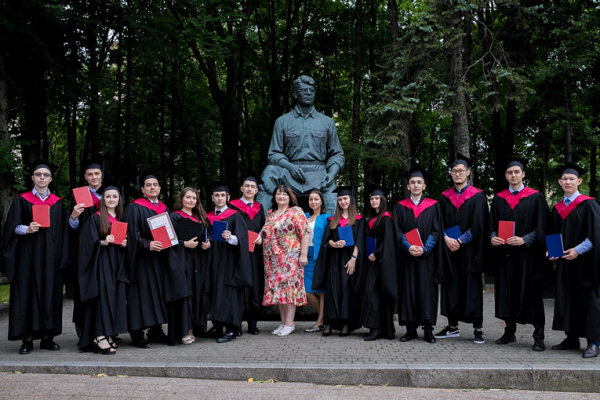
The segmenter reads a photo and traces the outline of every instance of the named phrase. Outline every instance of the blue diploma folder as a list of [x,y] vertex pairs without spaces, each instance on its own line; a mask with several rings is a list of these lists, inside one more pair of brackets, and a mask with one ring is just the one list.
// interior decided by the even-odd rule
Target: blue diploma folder
[[548,258],[553,258],[557,257],[559,258],[564,256],[564,250],[562,236],[561,234],[556,234],[552,235],[546,235],[546,241],[548,253]]
[[456,240],[462,236],[462,233],[460,229],[459,225],[455,225],[455,226],[445,229],[445,232],[447,236],[451,238]]
[[225,242],[225,240],[222,236],[223,232],[227,230],[228,230],[228,223],[224,221],[216,221],[216,219],[213,223],[213,227],[212,238],[215,241],[220,241]]
[[344,240],[345,242],[345,246],[343,247],[354,246],[354,241],[352,233],[352,227],[348,225],[343,227],[339,225],[338,230],[339,240]]
[[366,256],[368,257],[376,251],[376,238],[368,237],[366,237]]

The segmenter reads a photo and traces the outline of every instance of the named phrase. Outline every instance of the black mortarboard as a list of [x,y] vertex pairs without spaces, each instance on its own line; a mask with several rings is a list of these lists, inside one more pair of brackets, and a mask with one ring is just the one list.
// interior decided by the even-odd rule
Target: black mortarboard
[[515,166],[519,166],[523,171],[527,165],[529,161],[528,159],[519,157],[511,156],[507,156],[506,159],[506,168],[504,169],[508,169]]
[[120,194],[122,185],[116,182],[108,181],[110,182],[103,182],[103,183],[96,191],[99,195],[103,195],[104,192],[108,190],[117,190]]
[[219,192],[226,192],[228,195],[229,193],[229,186],[227,183],[220,181],[216,181],[212,183],[212,192],[210,193]]
[[83,165],[83,171],[85,171],[89,169],[99,169],[103,171],[103,161],[102,161],[98,159],[88,159]]
[[334,191],[333,189],[332,193],[336,193],[338,196],[351,196],[352,198],[353,192],[353,188],[350,186],[338,186]]
[[414,165],[411,169],[404,173],[404,177],[408,180],[409,180],[414,177],[420,177],[424,180],[428,180],[427,179],[430,175],[427,171],[418,165]]
[[559,177],[563,175],[564,174],[573,174],[577,176],[578,178],[587,173],[587,170],[581,167],[576,164],[571,162],[568,162],[556,168],[555,171],[559,176]]
[[144,173],[140,174],[140,182],[141,186],[144,186],[145,181],[149,179],[156,179],[160,184],[161,180],[160,175],[154,171],[145,171]]
[[48,169],[52,174],[53,175],[56,171],[58,168],[58,166],[49,162],[45,160],[40,159],[36,159],[29,167],[30,172],[33,176],[33,174],[37,169],[44,168]]
[[387,198],[388,194],[392,191],[389,188],[377,185],[373,185],[370,191],[370,196],[381,196]]
[[244,174],[240,177],[240,181],[242,185],[246,181],[250,181],[254,182],[258,185],[265,183],[261,180],[261,179],[259,175],[251,171]]
[[471,159],[464,155],[460,153],[455,153],[453,157],[448,161],[448,166],[451,167],[460,164],[464,165],[466,168],[470,168],[474,163]]

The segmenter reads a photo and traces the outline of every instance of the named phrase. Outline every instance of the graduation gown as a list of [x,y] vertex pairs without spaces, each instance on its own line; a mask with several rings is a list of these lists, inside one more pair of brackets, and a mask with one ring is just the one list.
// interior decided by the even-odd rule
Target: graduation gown
[[[453,279],[441,285],[441,314],[465,322],[471,323],[483,320],[483,290],[482,277],[486,264],[485,256],[489,241],[488,227],[489,219],[489,211],[486,197],[483,191],[469,185],[459,197],[453,187],[443,192],[439,200],[445,229],[458,225],[463,234],[469,229],[473,238],[471,242],[463,245],[456,251],[447,250]],[[442,235],[439,244],[447,248]]]
[[[66,267],[67,255],[65,229],[66,218],[63,200],[52,193],[44,202],[31,192],[27,192],[15,198],[7,215],[0,245],[1,256],[0,261],[0,270],[6,274],[10,284],[10,298],[8,340],[19,340],[30,335],[37,339],[43,336],[56,336],[62,332],[62,284],[61,269]],[[40,228],[38,232],[24,235],[17,235],[14,231],[17,225],[29,225],[32,221],[32,207],[34,205],[48,205],[50,209],[50,228]]]
[[213,210],[206,215],[213,226],[215,220],[227,222],[229,231],[238,238],[238,244],[234,246],[224,241],[211,240],[211,256],[209,268],[209,275],[210,283],[209,287],[210,315],[212,321],[241,327],[242,319],[242,313],[244,309],[244,289],[252,286],[252,275],[248,245],[247,227],[241,214],[233,209],[229,208],[217,216]]
[[90,217],[100,209],[100,199],[91,193],[90,194],[95,206],[91,207],[85,208],[78,218],[79,222],[77,229],[73,229],[70,225],[68,221],[75,206],[77,204],[73,195],[71,195],[67,212],[67,223],[69,251],[69,267],[63,277],[64,283],[69,284],[73,284],[74,295],[73,302],[74,304],[72,322],[78,325],[82,324],[84,316],[85,315],[81,304],[81,297],[78,276],[78,266],[80,242],[80,233],[83,227]]
[[600,281],[600,234],[598,230],[600,226],[600,207],[595,199],[584,195],[580,195],[566,207],[563,200],[556,204],[552,211],[551,223],[548,228],[549,234],[556,233],[562,234],[564,250],[575,247],[588,238],[592,243],[592,249],[580,255],[576,259],[569,261],[562,259],[557,260],[557,282],[553,324],[552,329],[564,331],[571,335],[586,338],[590,341],[596,342],[600,341]]
[[366,251],[366,245],[362,257],[363,272],[361,276],[362,291],[361,324],[366,327],[381,330],[381,337],[390,339],[394,338],[395,331],[393,321],[394,307],[398,297],[397,272],[394,225],[391,213],[385,212],[382,217],[379,224],[375,226],[375,218],[371,219],[366,226],[366,237],[376,238],[376,249],[374,254],[377,260],[373,262],[368,259],[369,255]]
[[168,211],[166,206],[159,202],[158,206],[154,206],[147,198],[140,198],[129,204],[125,209],[124,222],[128,223],[127,232],[128,244],[127,248],[131,271],[131,282],[128,287],[127,294],[128,324],[128,331],[133,331],[165,323],[167,319],[165,303],[165,270],[167,263],[167,257],[168,249],[157,252],[149,250],[149,245],[153,238],[147,219],[151,217]]
[[[352,228],[352,232],[355,244],[359,250],[355,265],[355,271],[352,275],[348,274],[345,266],[352,256],[355,246],[349,246],[341,248],[334,248],[328,245],[330,240],[335,241],[339,240],[338,230],[330,227],[332,218],[329,218],[323,235],[321,247],[315,267],[312,290],[321,290],[325,292],[323,317],[325,324],[331,325],[332,329],[341,330],[344,325],[348,325],[349,332],[361,327],[360,317],[361,313],[360,284],[360,278],[362,274],[361,260],[364,248],[365,220],[358,214]],[[344,226],[349,222],[343,218],[339,225]]]
[[550,212],[544,196],[536,190],[526,187],[515,196],[507,189],[495,194],[490,211],[490,230],[497,233],[499,221],[515,221],[515,236],[522,237],[535,231],[535,239],[531,245],[513,246],[506,245],[498,246],[492,246],[491,254],[494,260],[495,286],[495,312],[497,319],[512,319],[519,323],[527,323],[537,325],[543,325],[545,321],[542,297],[543,289],[544,269],[548,263],[545,254],[546,249],[545,242],[546,226]]
[[[245,289],[245,310],[258,310],[261,306],[264,293],[265,275],[263,257],[262,245],[256,245],[253,252],[249,253],[252,273],[252,287]],[[254,201],[252,207],[248,207],[241,199],[237,199],[230,202],[230,206],[234,209],[238,210],[243,217],[249,231],[259,233],[264,225],[266,217],[264,210],[260,202]]]
[[[79,238],[78,280],[81,295],[82,319],[82,332],[79,342],[79,347],[84,348],[92,344],[94,339],[99,336],[114,335],[127,332],[126,284],[129,283],[129,274],[127,262],[127,250],[120,245],[112,244],[101,246],[100,229],[100,217],[99,212],[90,216],[85,224],[81,226]],[[109,215],[109,219],[111,223],[117,220]],[[135,244],[128,241],[128,246]]]
[[[400,325],[435,325],[437,320],[438,290],[437,284],[445,282],[451,278],[448,256],[445,246],[441,246],[443,231],[442,213],[438,201],[424,197],[416,207],[409,197],[399,202],[394,209],[394,221],[395,225],[399,264],[399,291],[398,308]],[[413,257],[401,245],[404,234],[411,231],[417,227],[424,245],[430,237],[435,243],[429,254],[425,254],[419,257]]]

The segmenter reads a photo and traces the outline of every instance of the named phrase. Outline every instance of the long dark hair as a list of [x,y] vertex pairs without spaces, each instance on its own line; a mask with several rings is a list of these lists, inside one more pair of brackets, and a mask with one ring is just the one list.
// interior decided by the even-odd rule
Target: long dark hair
[[[350,199],[350,204],[348,208],[348,225],[352,225],[355,223],[357,214],[358,214],[356,205],[352,195],[349,195]],[[330,224],[330,229],[336,229],[339,223],[342,218],[343,211],[338,202],[336,200],[336,208],[332,220]]]
[[116,190],[119,194],[119,201],[117,207],[115,208],[116,220],[121,221],[123,217],[123,212],[124,208],[121,199],[121,194],[119,190],[113,189],[103,191],[100,203],[100,229],[99,231],[100,237],[103,241],[109,233],[111,229],[111,224],[109,220],[109,216],[108,209],[105,203],[105,197],[106,192],[110,190]]
[[[312,194],[316,194],[320,197],[321,203],[320,211],[319,214],[325,214],[327,211],[325,204],[324,198],[322,193],[317,189],[312,189],[309,193],[308,197],[310,198],[311,193]],[[313,210],[309,205],[310,210],[310,214],[308,215],[312,215],[314,214]]]
[[284,184],[282,184],[277,186],[277,188],[273,191],[272,204],[271,210],[276,211],[278,207],[277,203],[276,202],[276,196],[277,192],[281,191],[282,192],[287,193],[290,199],[288,207],[293,207],[297,206],[297,198],[290,187]]
[[378,195],[377,196],[379,197],[380,201],[379,211],[380,212],[376,213],[374,208],[369,204],[368,213],[369,220],[375,218],[375,221],[372,228],[370,229],[376,229],[378,226],[383,216],[383,215],[387,210],[387,200],[384,196]]
[[208,226],[208,222],[207,218],[206,213],[202,205],[200,200],[198,191],[191,187],[185,187],[179,194],[176,202],[173,208],[173,211],[178,211],[183,210],[183,199],[185,195],[189,192],[193,192],[196,196],[196,206],[192,210],[192,215],[197,218],[202,225],[206,227]]

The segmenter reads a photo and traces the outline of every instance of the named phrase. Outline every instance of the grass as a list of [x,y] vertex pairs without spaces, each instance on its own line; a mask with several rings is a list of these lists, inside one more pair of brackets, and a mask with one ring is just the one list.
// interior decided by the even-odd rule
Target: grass
[[9,300],[9,284],[0,284],[0,304],[5,303],[7,303]]

